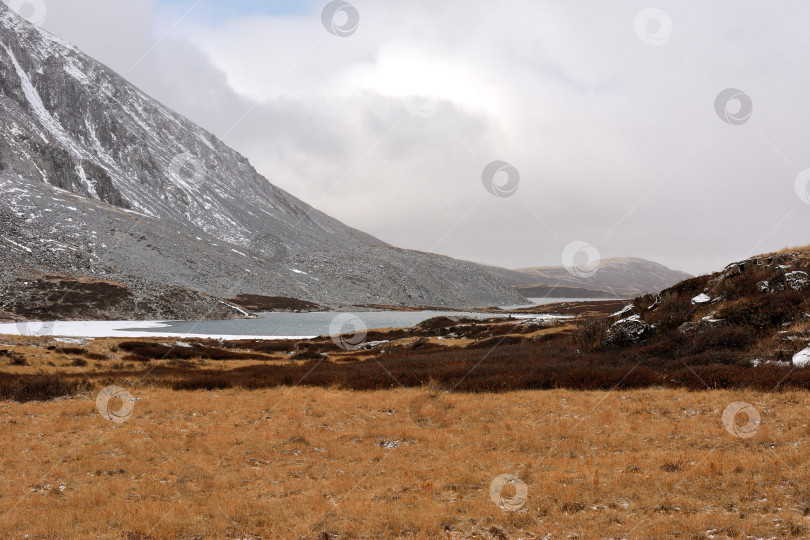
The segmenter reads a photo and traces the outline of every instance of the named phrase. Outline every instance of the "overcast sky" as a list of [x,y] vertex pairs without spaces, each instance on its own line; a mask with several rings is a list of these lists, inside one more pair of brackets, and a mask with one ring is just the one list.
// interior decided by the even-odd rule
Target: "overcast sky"
[[[323,22],[322,11],[328,2],[247,0],[47,0],[43,27],[80,47],[162,102],[213,132],[248,158],[273,183],[340,220],[392,244],[507,267],[559,265],[566,246],[576,241],[591,244],[603,257],[640,256],[692,273],[710,272],[751,254],[810,242],[810,197],[800,173],[810,167],[810,4],[806,0],[682,2],[400,0],[396,2],[354,0]],[[504,164],[488,191],[481,174],[493,160]]]

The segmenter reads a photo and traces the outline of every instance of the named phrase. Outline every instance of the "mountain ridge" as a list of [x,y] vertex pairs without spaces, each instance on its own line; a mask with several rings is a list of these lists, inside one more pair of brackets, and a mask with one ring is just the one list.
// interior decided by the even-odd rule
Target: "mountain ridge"
[[346,225],[276,187],[256,171],[249,161],[204,129],[157,102],[111,70],[64,41],[22,20],[4,4],[0,6],[0,186],[6,194],[0,208],[5,233],[0,240],[14,255],[12,263],[0,272],[4,288],[21,286],[18,278],[25,269],[107,279],[140,289],[146,284],[176,286],[218,298],[233,298],[240,294],[291,297],[333,307],[373,303],[408,306],[475,307],[520,303],[522,297],[504,283],[471,264],[446,257],[398,249],[370,235]]
[[[542,290],[550,297],[630,298],[649,293],[656,293],[692,276],[684,272],[674,270],[655,262],[635,257],[602,258],[597,266],[593,265],[578,275],[576,271],[570,271],[564,267],[544,266],[515,269],[509,269],[483,265],[479,265],[518,290],[525,296],[532,296]],[[570,289],[580,289],[579,294]]]

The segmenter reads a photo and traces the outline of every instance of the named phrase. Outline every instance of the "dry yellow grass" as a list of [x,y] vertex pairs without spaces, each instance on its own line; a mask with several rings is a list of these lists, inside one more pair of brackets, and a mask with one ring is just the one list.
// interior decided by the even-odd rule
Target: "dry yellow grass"
[[[432,399],[426,390],[359,392],[299,388],[258,391],[184,392],[146,388],[130,390],[137,399],[131,418],[120,425],[104,419],[96,409],[95,394],[45,403],[0,403],[0,538],[105,538],[278,538],[680,538],[808,537],[810,506],[806,413],[810,393],[777,394],[656,390],[621,392],[532,391],[493,395],[441,395]],[[740,401],[751,403],[763,418],[752,438],[737,438],[723,427],[722,413],[729,404]],[[513,511],[505,511],[491,500],[490,485],[501,474],[515,475],[526,486],[526,499]],[[523,486],[507,486],[500,495],[508,502]]]
[[766,255],[779,255],[787,253],[796,252],[810,252],[810,245],[803,246],[791,247],[786,247],[780,250]]

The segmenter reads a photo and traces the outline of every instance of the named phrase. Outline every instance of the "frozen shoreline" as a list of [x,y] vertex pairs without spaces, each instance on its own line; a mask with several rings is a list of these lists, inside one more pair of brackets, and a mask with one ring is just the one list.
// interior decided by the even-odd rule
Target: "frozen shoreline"
[[[58,321],[45,323],[0,323],[0,335],[79,338],[106,338],[110,337],[139,338],[153,337],[158,338],[174,338],[179,339],[190,338],[232,340],[255,339],[271,340],[292,339],[307,339],[317,337],[312,336],[225,335],[165,332],[159,332],[160,328],[172,328],[167,322],[153,321]],[[140,329],[150,329],[149,331]]]

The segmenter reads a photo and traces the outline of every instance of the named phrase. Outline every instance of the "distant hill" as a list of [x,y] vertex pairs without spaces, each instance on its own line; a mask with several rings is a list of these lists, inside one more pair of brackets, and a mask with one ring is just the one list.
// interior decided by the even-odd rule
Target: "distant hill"
[[589,277],[577,277],[563,267],[538,267],[513,270],[488,266],[481,266],[515,288],[526,297],[573,298],[630,298],[648,293],[656,293],[692,276],[684,272],[673,270],[663,265],[640,258],[613,258],[600,260],[598,269],[594,275]]

